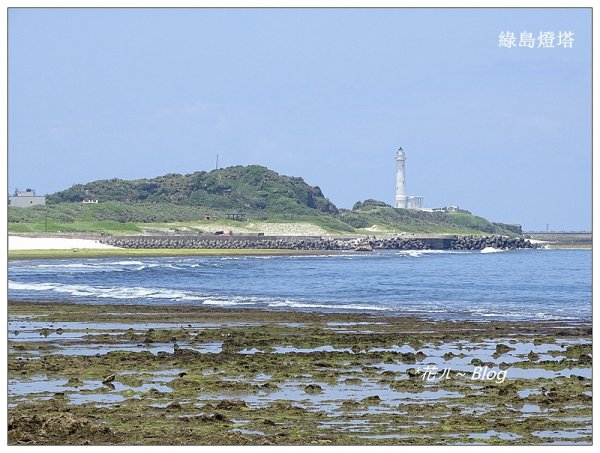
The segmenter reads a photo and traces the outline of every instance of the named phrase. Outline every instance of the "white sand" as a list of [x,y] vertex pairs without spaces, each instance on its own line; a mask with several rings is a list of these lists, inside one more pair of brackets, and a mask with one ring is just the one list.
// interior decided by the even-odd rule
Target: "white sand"
[[250,223],[243,226],[245,230],[250,232],[261,232],[268,236],[271,235],[280,236],[323,236],[328,235],[328,232],[324,229],[316,225],[301,222],[295,223],[257,223]]
[[[242,222],[238,225],[233,225],[230,223],[224,225],[217,222],[203,227],[207,232],[220,230],[227,231],[233,231],[234,235],[242,235],[245,233],[262,233],[268,236],[326,236],[331,234],[319,226],[304,222],[290,223],[253,222]],[[185,228],[177,227],[181,230],[185,230]]]
[[385,229],[378,225],[375,224],[371,226],[366,228],[363,228],[363,230],[375,233],[388,233],[389,231]]
[[102,244],[95,240],[60,238],[34,238],[15,236],[9,236],[8,245],[9,250],[43,250],[58,249],[62,250],[75,249],[112,249],[117,248],[109,245]]
[[[316,225],[305,222],[284,222],[278,223],[253,221],[251,222],[238,222],[235,224],[232,222],[223,223],[216,221],[217,222],[203,223],[186,226],[179,223],[167,224],[171,226],[164,228],[150,228],[144,229],[144,234],[156,235],[172,233],[174,228],[177,228],[180,232],[185,233],[197,234],[199,226],[204,232],[209,234],[216,231],[233,231],[234,235],[242,235],[246,233],[262,233],[268,236],[272,235],[277,236],[330,236],[333,234]],[[336,233],[335,236],[343,235],[343,233]]]

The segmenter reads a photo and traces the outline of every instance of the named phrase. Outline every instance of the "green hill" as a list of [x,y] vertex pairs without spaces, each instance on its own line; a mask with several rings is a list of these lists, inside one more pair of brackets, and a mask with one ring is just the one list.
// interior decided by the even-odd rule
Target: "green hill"
[[87,197],[94,197],[100,202],[116,201],[130,204],[141,203],[166,203],[174,205],[199,206],[209,208],[239,211],[306,214],[314,210],[324,213],[334,213],[338,211],[335,205],[325,198],[319,187],[311,187],[301,178],[283,176],[262,166],[253,165],[245,167],[241,166],[230,167],[209,172],[197,172],[189,175],[169,174],[151,179],[129,180],[114,179],[97,181],[86,184],[80,184],[49,196],[48,203],[81,202]]
[[468,211],[463,210],[456,212],[434,211],[436,212],[399,209],[395,208],[383,202],[375,200],[367,200],[363,202],[357,202],[351,212],[342,212],[341,217],[349,224],[356,228],[366,228],[368,224],[374,224],[396,226],[402,226],[403,231],[434,233],[440,232],[455,233],[462,233],[466,231],[495,234],[518,235],[522,233],[520,226],[489,222],[485,218],[473,215]]
[[[47,197],[47,205],[24,208],[8,207],[9,232],[52,231],[104,231],[116,234],[129,234],[142,231],[156,225],[180,223],[183,228],[200,229],[206,212],[219,218],[219,222],[211,224],[210,228],[243,225],[237,222],[223,220],[228,213],[244,213],[250,221],[275,222],[307,222],[334,234],[353,234],[415,232],[429,233],[504,234],[520,234],[520,227],[493,223],[464,211],[454,213],[417,211],[394,208],[383,202],[372,200],[356,203],[352,210],[338,208],[326,198],[319,187],[307,185],[302,178],[281,175],[264,167],[253,165],[248,167],[238,166],[186,175],[170,174],[149,179],[129,180],[116,179],[102,180],[76,185]],[[98,203],[84,204],[86,198],[98,199]]]

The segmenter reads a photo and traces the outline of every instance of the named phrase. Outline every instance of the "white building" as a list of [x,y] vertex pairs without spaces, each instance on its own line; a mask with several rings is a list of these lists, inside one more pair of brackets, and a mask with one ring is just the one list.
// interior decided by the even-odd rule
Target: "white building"
[[9,206],[20,207],[28,207],[36,205],[46,205],[45,196],[36,196],[35,191],[29,188],[23,191],[16,190],[14,196],[10,196],[8,201]]
[[396,187],[395,208],[413,209],[423,209],[423,197],[419,196],[407,196],[406,193],[405,166],[406,157],[403,149],[400,147],[396,154],[397,169],[396,178]]

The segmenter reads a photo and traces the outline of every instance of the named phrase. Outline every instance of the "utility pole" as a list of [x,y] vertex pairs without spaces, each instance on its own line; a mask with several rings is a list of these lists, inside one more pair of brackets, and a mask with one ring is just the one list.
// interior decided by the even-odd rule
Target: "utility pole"
[[45,231],[47,234],[48,230],[48,212],[46,208],[45,210]]
[[546,224],[546,233],[548,233],[549,229],[549,224]]

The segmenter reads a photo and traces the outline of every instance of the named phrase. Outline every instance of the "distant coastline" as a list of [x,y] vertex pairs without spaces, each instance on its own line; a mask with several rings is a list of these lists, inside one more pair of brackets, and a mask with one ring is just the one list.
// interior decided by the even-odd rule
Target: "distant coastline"
[[593,232],[560,232],[562,231],[554,232],[550,231],[548,232],[528,232],[524,233],[524,237],[529,238],[533,241],[545,243],[548,248],[583,249],[592,249],[593,239]]

